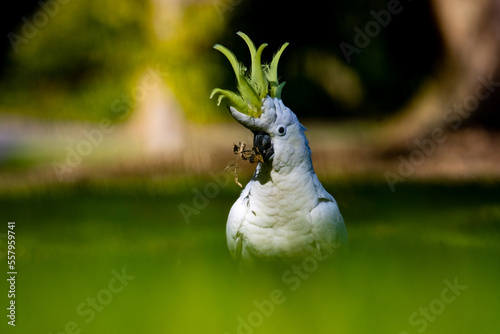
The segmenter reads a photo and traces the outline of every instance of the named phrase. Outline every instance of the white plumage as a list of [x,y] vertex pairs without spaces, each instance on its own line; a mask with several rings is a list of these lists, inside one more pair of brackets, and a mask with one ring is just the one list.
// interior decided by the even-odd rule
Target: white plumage
[[230,112],[237,121],[255,133],[255,144],[264,155],[264,162],[259,162],[254,175],[230,210],[226,228],[228,248],[233,258],[244,262],[284,260],[291,260],[314,256],[323,258],[340,249],[346,249],[348,245],[347,233],[342,216],[335,200],[323,187],[315,174],[311,160],[311,151],[304,133],[305,129],[299,122],[296,116],[280,99],[267,96],[262,101],[262,113],[260,117],[251,117],[230,106]]

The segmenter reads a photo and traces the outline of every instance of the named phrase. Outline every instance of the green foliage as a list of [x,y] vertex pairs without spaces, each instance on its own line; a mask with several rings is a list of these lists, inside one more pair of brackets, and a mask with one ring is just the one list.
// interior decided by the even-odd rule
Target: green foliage
[[[99,120],[112,114],[110,107],[113,100],[130,91],[135,72],[144,60],[145,56],[143,52],[150,42],[148,20],[149,5],[146,1],[136,0],[129,0],[114,2],[110,0],[98,1],[73,0],[65,6],[60,6],[56,15],[52,16],[44,26],[39,27],[36,35],[25,44],[20,44],[18,53],[12,53],[10,59],[11,65],[0,85],[0,99],[4,110],[28,113],[51,118],[70,118],[92,120]],[[16,33],[22,36],[22,23]]]
[[[106,117],[117,121],[121,115],[130,114],[140,101],[133,95],[146,68],[160,69],[163,81],[173,93],[188,118],[198,121],[215,121],[220,114],[218,108],[209,101],[208,96],[214,83],[220,76],[220,70],[214,56],[207,51],[213,44],[213,36],[219,33],[224,26],[212,3],[191,3],[183,5],[181,10],[173,3],[164,4],[158,8],[146,0],[126,0],[118,2],[73,0],[65,6],[61,6],[58,13],[26,44],[21,44],[18,53],[11,53],[9,70],[0,80],[0,110],[49,118],[56,118],[98,121]],[[113,109],[115,100],[119,100],[120,115]],[[159,36],[157,29],[162,29],[166,36]],[[22,24],[15,32],[21,35]]]

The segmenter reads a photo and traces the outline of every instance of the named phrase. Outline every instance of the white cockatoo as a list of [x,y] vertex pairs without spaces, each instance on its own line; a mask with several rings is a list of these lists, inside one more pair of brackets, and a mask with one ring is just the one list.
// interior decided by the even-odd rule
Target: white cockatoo
[[324,259],[334,252],[348,248],[347,231],[336,201],[322,186],[313,168],[310,149],[305,134],[306,128],[300,124],[297,117],[281,100],[281,93],[284,83],[278,84],[277,67],[280,56],[288,44],[284,44],[274,57],[270,65],[261,66],[261,54],[266,44],[261,45],[257,51],[251,40],[244,33],[238,32],[250,48],[252,67],[250,73],[237,60],[233,53],[219,44],[213,47],[222,52],[230,61],[236,74],[239,94],[226,90],[214,89],[211,96],[218,96],[218,105],[223,99],[227,104],[231,114],[238,122],[254,133],[254,146],[262,156],[256,168],[254,175],[230,210],[226,228],[228,248],[233,259],[245,262],[263,261],[268,262],[297,260],[312,256],[318,259]]

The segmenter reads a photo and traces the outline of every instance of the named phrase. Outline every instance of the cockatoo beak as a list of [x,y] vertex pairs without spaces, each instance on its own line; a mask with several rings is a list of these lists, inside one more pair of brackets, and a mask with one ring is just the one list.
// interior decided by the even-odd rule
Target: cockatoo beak
[[236,120],[245,127],[254,132],[257,131],[265,131],[265,122],[260,118],[256,118],[240,112],[233,107],[229,107],[229,110],[234,119]]
[[274,149],[270,135],[266,132],[262,131],[258,131],[254,132],[254,141],[253,145],[257,148],[260,154],[262,155],[264,162],[268,162],[274,155]]
[[258,149],[263,158],[265,162],[269,161],[274,155],[274,150],[271,138],[268,132],[266,132],[267,127],[265,119],[253,117],[240,112],[233,107],[230,107],[229,109],[232,116],[242,125],[250,130],[254,133],[254,141],[253,145]]

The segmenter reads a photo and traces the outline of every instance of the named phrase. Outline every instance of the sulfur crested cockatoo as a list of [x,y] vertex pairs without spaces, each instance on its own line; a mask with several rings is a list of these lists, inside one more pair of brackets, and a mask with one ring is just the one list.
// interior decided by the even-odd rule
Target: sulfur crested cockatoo
[[218,43],[214,48],[220,51],[229,59],[237,78],[237,86],[239,94],[217,88],[212,91],[211,97],[218,96],[218,106],[222,100],[226,103],[232,116],[241,124],[254,133],[254,146],[262,156],[262,161],[258,162],[254,175],[230,210],[226,226],[227,242],[231,256],[236,260],[246,262],[260,262],[293,261],[313,256],[319,259],[325,259],[333,253],[348,247],[347,231],[336,201],[323,187],[316,175],[311,160],[311,153],[305,133],[306,128],[300,124],[297,117],[281,100],[281,92],[285,82],[278,84],[277,67],[280,56],[289,43],[284,44],[274,56],[270,65],[261,65],[261,53],[268,44],[263,44],[257,50],[249,37],[241,32],[237,32],[247,43],[250,50],[252,64],[250,72],[240,64],[233,53]]

